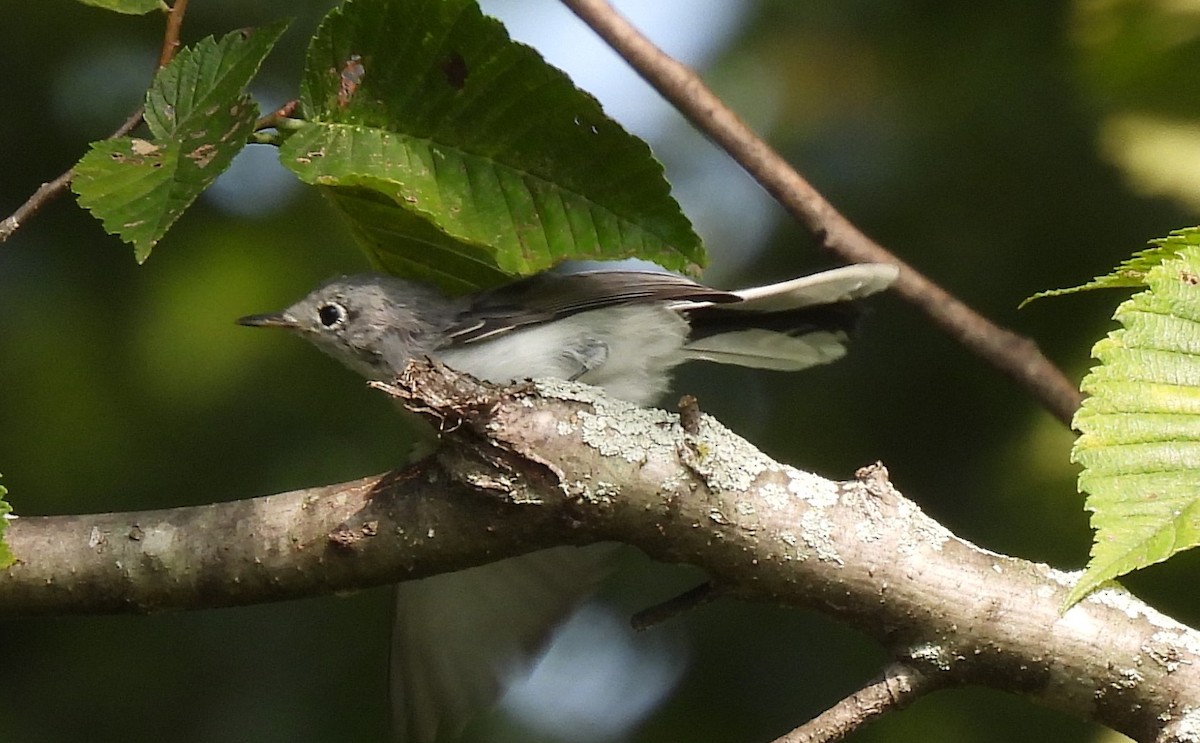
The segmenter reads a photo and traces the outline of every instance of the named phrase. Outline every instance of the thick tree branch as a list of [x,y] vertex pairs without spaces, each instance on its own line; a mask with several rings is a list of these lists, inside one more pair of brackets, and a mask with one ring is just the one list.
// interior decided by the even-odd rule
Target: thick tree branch
[[894,288],[902,297],[922,310],[943,331],[1032,392],[1042,405],[1068,426],[1083,397],[1077,388],[1038,348],[1032,340],[995,325],[860,231],[714,94],[694,71],[667,55],[614,10],[606,0],[562,0],[571,9],[700,130],[724,149],[798,221],[818,237],[824,248],[848,261],[894,263],[902,268]]
[[144,513],[19,519],[8,528],[8,542],[22,562],[0,576],[0,615],[141,611],[250,603],[375,585],[447,571],[557,544],[615,540],[635,545],[657,560],[695,564],[707,572],[717,589],[745,598],[814,608],[865,631],[934,686],[977,684],[1020,694],[1151,742],[1200,709],[1200,634],[1156,612],[1120,589],[1103,590],[1060,616],[1059,607],[1074,577],[1041,565],[994,554],[955,537],[895,491],[881,465],[864,468],[853,481],[836,483],[773,461],[706,416],[690,434],[675,415],[608,400],[593,389],[567,383],[539,383],[498,390],[440,367],[413,365],[391,391],[442,429],[444,442],[436,460],[400,474],[240,502]]
[[487,562],[561,542],[561,535],[544,523],[545,511],[514,508],[447,480],[445,474],[428,465],[346,483],[245,500],[185,508],[81,516],[23,517],[12,522],[5,539],[20,562],[0,574],[0,616],[82,613],[143,613],[261,603],[392,583]]

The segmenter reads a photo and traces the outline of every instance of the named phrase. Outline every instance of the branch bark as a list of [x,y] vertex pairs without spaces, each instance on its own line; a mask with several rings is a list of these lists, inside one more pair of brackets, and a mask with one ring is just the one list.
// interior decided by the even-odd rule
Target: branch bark
[[777,739],[772,743],[829,743],[840,740],[891,710],[900,709],[934,688],[941,678],[927,676],[908,666],[897,663],[890,666],[877,678],[804,725]]
[[292,599],[398,582],[457,570],[559,543],[556,531],[542,523],[542,511],[514,508],[445,478],[448,474],[427,463],[402,472],[387,473],[350,482],[225,503],[129,513],[21,518],[11,521],[5,538],[19,562],[0,574],[0,616],[130,613],[212,608]]
[[952,535],[894,489],[881,465],[866,467],[848,482],[833,482],[773,461],[710,418],[703,416],[694,432],[685,431],[676,415],[609,400],[593,389],[559,381],[497,389],[440,367],[414,364],[390,391],[441,428],[444,442],[436,459],[409,470],[338,485],[231,503],[142,513],[17,519],[9,528],[9,543],[22,562],[0,576],[0,616],[74,612],[140,612],[268,601],[382,584],[448,571],[554,545],[622,540],[659,560],[691,563],[706,570],[718,590],[745,598],[815,608],[870,635],[931,688],[975,684],[1013,692],[1149,742],[1188,728],[1200,706],[1200,634],[1160,614],[1120,589],[1105,589],[1061,615],[1058,610],[1074,577],[1045,566],[988,552]]

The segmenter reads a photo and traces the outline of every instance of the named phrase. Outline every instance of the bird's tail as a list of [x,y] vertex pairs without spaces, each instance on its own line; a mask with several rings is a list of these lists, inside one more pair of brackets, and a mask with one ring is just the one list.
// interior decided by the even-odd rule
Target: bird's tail
[[793,371],[834,361],[845,355],[848,338],[861,312],[853,301],[888,288],[898,275],[898,268],[888,264],[855,264],[771,285],[731,292],[743,301],[718,304],[695,302],[676,307],[689,319],[692,330],[683,351],[689,358],[759,368]]

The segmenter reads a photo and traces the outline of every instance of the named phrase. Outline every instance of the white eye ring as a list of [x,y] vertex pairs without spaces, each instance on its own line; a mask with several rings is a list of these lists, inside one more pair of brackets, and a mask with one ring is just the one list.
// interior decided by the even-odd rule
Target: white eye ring
[[347,309],[342,305],[335,302],[329,302],[320,306],[317,311],[318,319],[322,326],[331,329],[339,327],[345,323],[347,316]]

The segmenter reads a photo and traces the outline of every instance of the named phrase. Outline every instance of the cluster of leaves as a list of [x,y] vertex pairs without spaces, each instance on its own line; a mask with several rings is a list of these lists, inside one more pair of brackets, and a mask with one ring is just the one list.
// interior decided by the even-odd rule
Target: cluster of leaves
[[283,22],[259,30],[230,34],[218,42],[208,38],[185,50],[159,72],[147,94],[144,119],[154,138],[123,137],[95,142],[76,166],[72,184],[81,204],[101,220],[106,230],[133,244],[137,261],[143,262],[162,235],[233,160],[255,128],[259,110],[244,90],[287,25]]
[[682,272],[694,272],[704,259],[700,241],[670,194],[661,166],[645,144],[605,116],[598,103],[528,47],[512,41],[498,22],[483,15],[473,0],[350,0],[327,14],[310,44],[295,118],[258,121],[258,111],[245,90],[284,29],[281,23],[188,47],[158,73],[147,95],[145,120],[153,137],[98,141],[77,166],[73,186],[81,203],[102,221],[106,229],[134,246],[136,259],[143,262],[174,221],[227,166],[259,127],[273,126],[276,134],[258,139],[278,145],[282,163],[304,182],[323,188],[374,265],[384,271],[430,280],[456,292],[496,284],[508,277],[536,272],[565,259],[645,258]]

